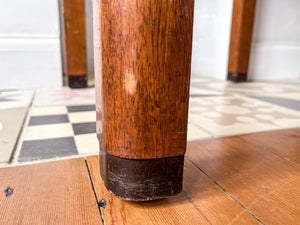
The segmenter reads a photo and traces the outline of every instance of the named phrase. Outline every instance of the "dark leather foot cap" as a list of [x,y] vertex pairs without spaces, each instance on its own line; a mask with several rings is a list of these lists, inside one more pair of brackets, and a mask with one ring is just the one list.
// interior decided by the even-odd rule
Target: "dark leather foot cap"
[[227,79],[228,80],[235,82],[243,82],[247,81],[247,73],[242,73],[228,72]]
[[182,191],[182,184],[184,160],[184,156],[173,157],[157,159],[149,159],[143,160],[127,159],[116,157],[101,151],[100,156],[100,168],[101,176],[104,182],[106,189],[118,197],[126,200],[139,201],[145,201],[169,197],[177,194]]
[[87,86],[87,77],[86,75],[82,75],[78,76],[79,75],[73,76],[69,75],[68,78],[68,84],[70,88],[86,88]]

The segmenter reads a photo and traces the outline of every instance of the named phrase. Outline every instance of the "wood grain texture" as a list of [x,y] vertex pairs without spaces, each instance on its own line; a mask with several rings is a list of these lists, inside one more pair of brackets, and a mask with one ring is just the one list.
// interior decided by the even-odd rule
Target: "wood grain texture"
[[69,76],[78,76],[87,75],[86,49],[86,42],[85,19],[85,11],[84,0],[60,0],[62,8],[63,30],[62,38],[63,36],[64,64],[65,74]]
[[[293,163],[296,165],[300,166],[300,129],[289,129],[285,130],[268,132],[264,132],[257,134],[253,134],[241,135],[240,137],[247,142],[252,142],[259,146],[259,148],[264,150],[269,151],[282,158],[283,159]],[[284,142],[284,147],[282,146]]]
[[94,4],[95,60],[96,68],[97,110],[98,115],[101,113],[102,121],[97,130],[101,139],[102,147],[109,154],[125,158],[146,159],[169,157],[183,155],[186,149],[187,118],[188,106],[193,22],[193,0],[169,0],[163,1],[141,0],[134,1],[130,0],[95,0]]
[[195,225],[200,224],[258,224],[258,221],[233,200],[221,189],[188,161],[185,162],[184,175],[184,191],[180,194],[172,198],[147,202],[131,202],[122,200],[107,192],[101,179],[99,171],[99,157],[93,156],[87,158],[87,160],[95,186],[96,192],[99,199],[105,199],[107,203],[106,207],[102,211],[105,223],[114,225],[123,224],[133,225],[138,224],[166,224],[170,225],[185,224],[191,224]]
[[256,0],[234,0],[232,16],[231,33],[229,54],[228,65],[228,69],[229,79],[235,81],[242,81],[246,80],[246,76],[248,69],[251,45],[252,35],[254,20],[255,8]]
[[[21,224],[85,224],[102,224],[101,218],[93,191],[84,159],[76,159],[23,166],[0,169],[0,224],[10,225]],[[4,190],[9,186],[14,189],[13,194],[6,198]]]
[[[282,141],[282,131],[276,131],[266,135],[262,133],[216,139],[190,142],[188,148],[186,155],[193,162],[210,177],[227,191],[232,196],[265,224],[300,224],[300,166],[286,160],[277,154],[284,154],[285,150],[289,155],[289,147],[293,146],[292,141],[297,147],[299,140],[299,135],[297,137],[286,135],[285,140],[279,143],[275,140],[279,137]],[[274,145],[278,145],[277,149],[281,148],[281,150],[274,150]],[[266,137],[263,144],[260,137]],[[275,155],[272,151],[277,151]],[[257,136],[258,143],[255,141]]]

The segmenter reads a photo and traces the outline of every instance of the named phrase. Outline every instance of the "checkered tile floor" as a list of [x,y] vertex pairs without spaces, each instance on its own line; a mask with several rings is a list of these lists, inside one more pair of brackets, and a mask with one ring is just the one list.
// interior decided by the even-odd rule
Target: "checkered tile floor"
[[[27,91],[18,91],[0,92],[0,166],[8,163],[27,162],[31,161],[83,155],[98,154],[99,146],[96,136],[95,92],[94,88],[80,89],[70,89],[66,87],[50,88]],[[229,82],[200,79],[191,81],[189,115],[187,140],[192,141],[211,138],[282,129],[287,129],[300,127],[300,82],[251,82],[236,84]]]
[[39,107],[33,107],[30,116],[24,139],[19,156],[18,161],[29,161],[41,159],[74,155],[79,154],[89,154],[98,153],[99,150],[98,143],[96,136],[96,120],[95,105],[79,105],[77,106],[61,106]]

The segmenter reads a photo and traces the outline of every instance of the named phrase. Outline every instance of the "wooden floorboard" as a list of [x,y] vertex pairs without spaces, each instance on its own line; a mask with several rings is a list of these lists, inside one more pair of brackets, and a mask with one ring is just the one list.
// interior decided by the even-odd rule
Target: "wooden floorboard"
[[[85,162],[83,158],[75,159],[45,163],[7,168],[0,168],[0,224],[6,225],[27,224],[95,224],[102,224],[100,214],[98,209]],[[7,197],[4,192],[8,186],[14,189],[13,194]]]
[[259,146],[259,149],[270,151],[284,159],[293,163],[294,163],[300,167],[300,129],[289,129],[285,130],[276,131],[257,133],[239,136],[244,140],[248,142],[254,143]]
[[[168,224],[276,224],[300,224],[300,194],[299,139],[300,129],[284,130],[189,142],[186,157],[184,172],[184,190],[180,195],[167,199],[149,202],[130,202],[119,199],[107,192],[100,177],[98,156],[87,157],[87,161],[94,183],[96,192],[99,199],[104,198],[108,203],[102,211],[105,224],[141,224],[145,225]],[[100,216],[84,159],[75,159],[0,169],[0,191],[0,224],[102,224]],[[14,189],[13,195],[6,197],[5,192],[8,186]]]
[[220,188],[204,174],[188,161],[185,162],[184,175],[184,191],[180,195],[167,199],[148,202],[133,202],[125,201],[115,197],[111,194],[107,192],[100,177],[99,168],[99,158],[96,156],[86,158],[88,163],[94,183],[97,195],[99,199],[105,199],[107,203],[106,207],[102,211],[105,223],[108,224],[126,224],[130,225],[139,224],[189,224],[193,225],[202,224],[258,224],[259,222],[237,203],[232,199]]
[[[229,194],[252,213],[265,224],[300,224],[300,167],[294,163],[299,161],[299,129],[287,131],[275,131],[267,133],[260,133],[231,137],[190,142],[188,146],[186,157],[192,161],[195,165],[219,185]],[[294,161],[285,160],[287,158]]]

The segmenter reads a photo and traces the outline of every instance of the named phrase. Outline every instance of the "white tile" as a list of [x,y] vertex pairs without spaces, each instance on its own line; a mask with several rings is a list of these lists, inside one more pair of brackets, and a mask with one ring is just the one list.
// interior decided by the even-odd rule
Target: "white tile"
[[21,131],[24,120],[27,112],[27,108],[15,108],[13,109],[4,109],[0,110],[0,163],[5,162],[9,162],[10,159],[16,145],[19,135]]
[[77,148],[79,154],[86,154],[99,153],[99,144],[96,133],[91,133],[93,134],[89,134],[77,135],[74,137]]
[[91,122],[95,122],[96,120],[96,112],[94,111],[89,111],[87,112],[80,112],[70,113],[68,114],[70,122],[73,123]]
[[66,114],[68,113],[67,108],[66,106],[52,106],[48,107],[32,107],[31,112],[31,116],[38,116],[53,115]]
[[60,88],[47,88],[39,89],[36,93],[36,95],[33,104],[36,106],[63,105],[76,105],[95,104],[95,89],[93,88],[77,89],[71,89],[68,87],[62,87]]
[[237,115],[242,115],[247,114],[252,112],[249,109],[235,105],[221,105],[219,106],[215,106],[215,109],[217,112],[230,114]]
[[295,100],[300,100],[300,91],[298,92],[291,92],[279,94],[275,94],[270,97],[278,97],[290,99]]
[[215,82],[219,82],[222,80],[218,80],[214,78],[208,77],[196,77],[192,75],[191,77],[191,81],[189,82],[194,83],[210,83]]
[[187,137],[187,141],[192,141],[197,140],[210,138],[212,136],[209,133],[204,131],[197,126],[190,123],[188,125]]
[[206,86],[211,89],[219,91],[222,91],[226,93],[232,93],[249,95],[256,96],[260,96],[271,95],[271,96],[283,93],[290,92],[298,89],[294,89],[296,85],[291,85],[292,83],[288,84],[265,82],[252,82],[238,83],[226,82],[222,81],[224,82],[215,82],[207,83]]
[[23,91],[0,91],[0,109],[16,108],[23,107],[28,107],[30,104],[32,100],[34,93],[34,91],[32,90],[25,90]]
[[222,92],[206,89],[199,87],[195,86],[191,86],[190,89],[190,95],[222,95]]
[[211,97],[208,99],[191,99],[189,111],[189,123],[190,123],[199,127],[204,131],[206,131],[216,137],[219,136],[224,136],[241,134],[273,130],[285,128],[289,128],[300,127],[300,113],[297,111],[282,107],[255,99],[241,96],[231,96],[229,97]]
[[43,125],[31,126],[27,127],[24,140],[33,140],[48,139],[52,138],[69,137],[74,135],[73,129],[71,124],[67,123],[62,123],[60,124]]

